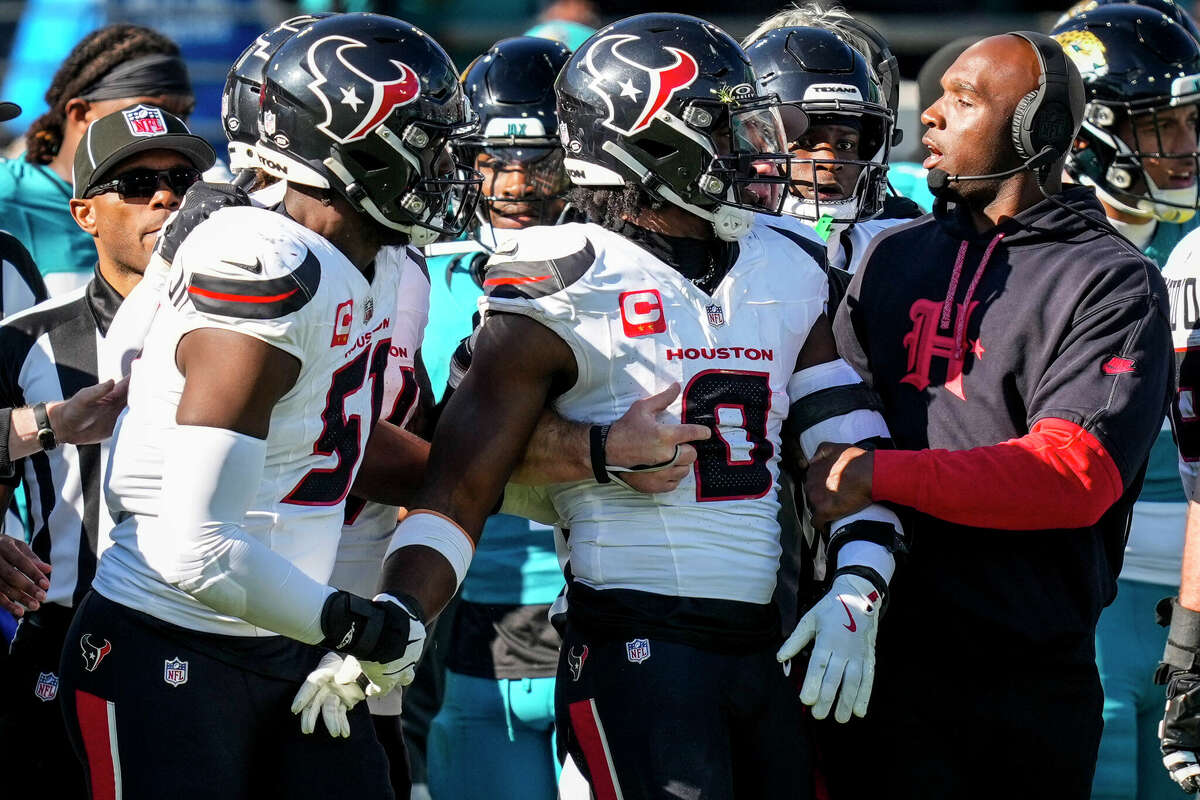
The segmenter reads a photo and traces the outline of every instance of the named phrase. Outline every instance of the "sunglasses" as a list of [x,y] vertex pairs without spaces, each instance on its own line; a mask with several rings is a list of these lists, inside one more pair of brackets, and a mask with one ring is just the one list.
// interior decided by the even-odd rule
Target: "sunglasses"
[[182,197],[190,187],[201,179],[202,173],[193,166],[176,166],[161,170],[154,170],[147,168],[132,169],[106,182],[93,187],[84,194],[87,199],[107,192],[116,191],[125,198],[151,198],[163,183],[178,197]]

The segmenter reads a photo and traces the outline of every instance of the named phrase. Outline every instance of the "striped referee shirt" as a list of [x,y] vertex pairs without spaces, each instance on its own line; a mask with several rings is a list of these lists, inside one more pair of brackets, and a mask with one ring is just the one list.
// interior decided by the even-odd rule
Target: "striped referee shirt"
[[43,280],[31,256],[18,239],[6,232],[0,230],[0,319],[19,312],[47,299],[48,293]]
[[[100,274],[97,268],[92,279],[84,286],[4,320],[0,327],[0,405],[15,406],[62,400],[97,382],[97,348],[123,298]],[[23,485],[32,523],[32,551],[53,566],[46,602],[72,608],[90,588],[99,550],[106,545],[113,524],[102,496],[103,474],[108,452],[108,443],[82,446],[62,445],[51,451],[34,454],[17,463],[17,474]]]

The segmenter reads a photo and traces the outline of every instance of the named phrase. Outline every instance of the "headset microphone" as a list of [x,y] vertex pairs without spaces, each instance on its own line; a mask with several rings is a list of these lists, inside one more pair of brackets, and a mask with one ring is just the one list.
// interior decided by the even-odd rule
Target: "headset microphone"
[[951,182],[968,181],[993,180],[1006,178],[1026,170],[1037,170],[1054,160],[1059,154],[1051,147],[1047,145],[1033,156],[1017,167],[1006,171],[996,173],[975,175],[951,175],[944,170],[935,168],[928,171],[927,182],[931,193],[937,197],[941,193],[945,193]]

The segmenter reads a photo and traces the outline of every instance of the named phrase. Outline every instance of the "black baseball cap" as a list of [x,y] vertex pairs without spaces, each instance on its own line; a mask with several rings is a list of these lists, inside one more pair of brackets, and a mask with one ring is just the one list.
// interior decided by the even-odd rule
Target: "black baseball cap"
[[0,101],[0,122],[5,122],[15,118],[21,114],[21,107],[15,103],[4,101]]
[[216,156],[212,147],[202,138],[192,134],[181,119],[158,107],[145,104],[136,104],[98,119],[90,124],[78,146],[73,167],[74,198],[81,198],[93,187],[103,182],[112,168],[135,154],[150,150],[163,149],[176,151],[187,157],[198,170],[205,171],[214,165]]

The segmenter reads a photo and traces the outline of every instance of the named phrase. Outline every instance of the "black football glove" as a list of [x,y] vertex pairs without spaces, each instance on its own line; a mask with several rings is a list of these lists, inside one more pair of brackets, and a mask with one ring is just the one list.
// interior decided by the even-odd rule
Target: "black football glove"
[[1200,764],[1197,757],[1200,752],[1200,613],[1179,606],[1175,598],[1164,598],[1157,607],[1160,624],[1171,623],[1164,655],[1155,675],[1155,683],[1167,685],[1165,713],[1158,729],[1164,764],[1170,776],[1186,793],[1193,794],[1200,791]]
[[178,248],[194,228],[216,211],[227,207],[248,206],[252,203],[245,191],[233,185],[222,183],[199,182],[189,187],[178,209],[161,231],[154,252],[168,264],[172,263]]

